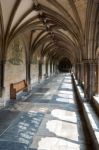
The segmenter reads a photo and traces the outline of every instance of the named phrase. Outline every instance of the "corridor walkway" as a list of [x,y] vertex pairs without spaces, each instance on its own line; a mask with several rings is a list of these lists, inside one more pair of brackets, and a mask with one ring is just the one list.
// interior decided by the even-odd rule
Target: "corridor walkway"
[[32,95],[28,100],[22,102],[20,101],[16,103],[13,107],[7,109],[3,112],[1,112],[2,116],[0,114],[0,150],[87,150],[91,149],[90,144],[90,140],[88,140],[87,136],[86,129],[83,130],[83,128],[78,110],[75,100],[75,97],[72,85],[70,73],[65,75],[61,74],[56,77],[47,80],[36,88],[34,93]]

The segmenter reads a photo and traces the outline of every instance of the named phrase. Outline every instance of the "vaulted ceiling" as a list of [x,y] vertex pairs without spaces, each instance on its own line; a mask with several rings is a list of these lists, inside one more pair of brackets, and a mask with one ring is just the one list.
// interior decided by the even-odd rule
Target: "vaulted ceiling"
[[99,36],[99,1],[97,0],[0,0],[0,53],[0,57],[6,57],[7,48],[13,39],[14,38],[19,35],[22,34],[27,38],[29,53],[31,55],[36,51],[40,51],[41,55],[43,56],[45,55],[53,59],[59,60],[65,57],[66,57],[73,63],[78,62],[84,59],[90,59],[95,58],[95,52],[98,45]]

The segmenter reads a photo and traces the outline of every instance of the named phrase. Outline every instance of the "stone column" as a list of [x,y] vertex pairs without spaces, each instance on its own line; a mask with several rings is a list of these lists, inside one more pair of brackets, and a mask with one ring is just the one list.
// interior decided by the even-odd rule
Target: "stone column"
[[75,64],[75,77],[77,80],[77,73],[78,71],[77,64]]
[[54,73],[57,74],[57,63],[55,61],[54,66]]
[[53,75],[55,72],[55,63],[53,61]]
[[78,83],[81,87],[82,85],[84,75],[83,68],[83,63],[81,63],[77,64],[77,66],[78,70],[77,68],[78,72],[77,70],[78,74],[77,72],[78,76],[77,74]]
[[98,59],[98,66],[97,64],[98,68],[98,72],[97,70],[98,74],[98,87],[97,92],[99,96],[99,57]]
[[93,84],[94,78],[93,74],[94,66],[93,62],[89,62],[89,66],[88,70],[89,68],[88,81],[88,96],[89,100],[91,100],[93,93]]
[[88,79],[89,73],[88,62],[86,62],[88,61],[84,62],[84,97],[87,102],[88,100]]
[[80,66],[81,68],[80,63],[77,63],[76,66],[76,75],[75,75],[77,80],[78,80],[79,85],[80,83],[81,74],[81,70]]
[[4,91],[4,73],[5,61],[0,60],[0,96],[2,96]]
[[27,62],[26,65],[26,79],[28,87],[28,90],[31,90],[31,77],[30,73],[31,67],[30,69],[31,65],[30,62]]
[[52,74],[52,62],[50,60],[50,77]]
[[42,78],[42,61],[40,60],[38,60],[38,71],[39,69],[38,77],[38,81],[39,83]]
[[48,61],[46,59],[46,63],[45,67],[47,68],[45,68],[47,76],[48,76]]
[[79,63],[78,66],[78,84],[81,85],[81,63]]
[[75,64],[73,64],[71,71],[72,71],[75,76]]
[[79,84],[79,64],[77,64],[77,78]]
[[84,63],[84,94],[85,98],[87,101],[91,101],[92,97],[95,93],[94,85],[95,83],[95,64],[94,60],[90,60]]
[[85,64],[81,63],[81,81],[84,82],[84,65]]
[[99,74],[97,74],[98,70],[97,67],[98,69],[98,63],[95,61],[94,60],[93,67],[93,74],[92,87],[92,92],[94,96],[96,93],[97,90],[98,92],[97,86],[99,85],[97,81],[96,83],[96,79],[98,78]]
[[95,94],[99,96],[99,57],[96,63],[96,90]]

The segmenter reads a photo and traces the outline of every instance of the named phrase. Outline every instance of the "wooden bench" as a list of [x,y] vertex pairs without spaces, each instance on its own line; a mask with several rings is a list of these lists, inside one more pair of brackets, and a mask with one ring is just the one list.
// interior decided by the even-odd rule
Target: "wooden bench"
[[21,91],[27,91],[27,84],[25,80],[22,80],[22,81],[15,83],[10,84],[10,99],[16,99],[16,94]]

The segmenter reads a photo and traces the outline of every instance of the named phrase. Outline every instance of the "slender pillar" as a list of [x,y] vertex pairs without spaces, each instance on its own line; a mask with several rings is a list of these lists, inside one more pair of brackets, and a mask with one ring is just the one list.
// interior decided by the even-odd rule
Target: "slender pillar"
[[81,63],[79,63],[78,66],[78,84],[81,85]]
[[84,97],[87,102],[88,100],[88,77],[89,73],[88,62],[84,62]]
[[30,70],[31,65],[30,62],[27,62],[26,65],[26,79],[28,87],[28,90],[32,89],[31,88],[31,77],[30,72],[31,68]]
[[95,94],[99,96],[99,57],[96,63],[96,90]]
[[75,78],[78,79],[78,75],[77,77],[78,73],[78,68],[76,63],[75,65]]
[[79,64],[77,62],[77,79],[79,83]]
[[53,75],[55,72],[55,65],[53,61]]
[[99,96],[99,57],[98,59],[98,66],[97,64],[98,68],[97,66],[98,69],[97,73],[98,71],[98,87],[97,92]]
[[71,69],[74,75],[75,75],[75,64],[73,64],[72,69]]
[[84,94],[85,98],[87,101],[91,101],[92,97],[95,93],[95,64],[94,60],[90,60],[86,62],[85,61],[84,68]]
[[73,72],[75,76],[76,79],[76,64],[74,64],[73,67]]
[[95,60],[93,63],[93,67],[92,78],[94,79],[91,79],[92,83],[92,96],[96,94],[96,72],[97,64]]
[[31,83],[30,70],[30,63],[26,64],[27,68],[26,71],[27,73],[26,72],[26,77],[28,85],[32,84]]
[[52,74],[52,62],[50,60],[50,77]]
[[81,63],[81,81],[83,84],[84,80],[84,65],[85,64]]
[[94,78],[93,74],[94,66],[93,62],[89,62],[89,68],[88,81],[88,96],[89,100],[91,100],[93,93],[93,84]]
[[5,61],[0,61],[0,96],[2,97],[3,92],[4,88],[4,73]]
[[83,77],[83,70],[82,72],[83,68],[83,64],[81,62],[80,64],[80,84],[82,84],[82,79],[83,81],[82,77],[83,79],[82,75]]
[[57,65],[55,61],[54,66],[54,73],[57,74]]
[[42,63],[40,59],[38,62],[38,71],[39,69],[38,76],[38,81],[39,83],[42,78]]
[[46,59],[46,63],[45,67],[47,68],[45,68],[47,76],[48,74],[48,61]]

